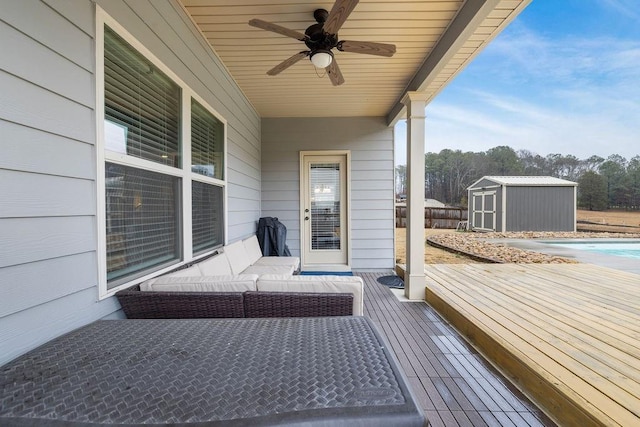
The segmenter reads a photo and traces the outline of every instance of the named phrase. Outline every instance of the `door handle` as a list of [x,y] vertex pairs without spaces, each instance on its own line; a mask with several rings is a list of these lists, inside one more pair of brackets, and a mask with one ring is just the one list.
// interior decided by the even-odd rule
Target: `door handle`
[[309,217],[307,216],[306,215],[304,219],[306,220],[304,221],[307,221],[309,220]]

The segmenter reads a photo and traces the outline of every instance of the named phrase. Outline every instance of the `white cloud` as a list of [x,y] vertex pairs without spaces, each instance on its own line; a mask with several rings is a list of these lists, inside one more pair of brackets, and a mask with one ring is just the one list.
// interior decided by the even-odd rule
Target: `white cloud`
[[[508,145],[515,149],[526,149],[544,155],[551,153],[572,154],[580,158],[586,158],[595,154],[605,157],[615,153],[630,158],[640,153],[640,122],[631,120],[627,115],[617,116],[607,102],[600,103],[601,111],[573,111],[565,105],[543,105],[526,103],[513,98],[491,95],[485,99],[487,107],[480,111],[472,105],[455,105],[447,104],[434,106],[433,111],[427,114],[426,144],[427,150],[437,152],[444,148],[459,149],[466,151],[484,151],[497,145]],[[635,117],[640,117],[640,111],[636,111]]]
[[[551,153],[572,154],[583,159],[595,154],[604,157],[614,153],[629,158],[640,154],[640,41],[617,39],[613,37],[546,37],[516,23],[508,37],[500,37],[492,43],[471,67],[473,75],[452,84],[455,89],[445,91],[427,110],[427,151],[439,151],[446,148],[468,151],[484,151],[497,145],[507,145],[517,149],[526,149],[544,156]],[[610,7],[621,10],[632,7],[631,1],[602,0]],[[403,140],[400,145],[399,157],[404,156]],[[406,138],[402,132],[398,138]]]
[[598,0],[604,7],[609,9],[613,9],[622,14],[630,18],[638,20],[640,19],[640,13],[638,7],[637,0]]
[[551,38],[542,36],[521,25],[511,32],[509,37],[499,38],[486,49],[482,71],[492,73],[509,81],[535,80],[540,81],[549,81],[555,84],[577,84],[587,81],[594,82],[619,76],[639,77],[640,59],[640,40],[624,40],[612,37],[583,38],[575,37]]

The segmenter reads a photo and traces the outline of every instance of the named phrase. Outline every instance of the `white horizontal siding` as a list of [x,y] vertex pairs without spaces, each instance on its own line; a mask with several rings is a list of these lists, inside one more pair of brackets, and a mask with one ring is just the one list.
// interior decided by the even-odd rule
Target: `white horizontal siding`
[[93,110],[59,94],[46,90],[17,76],[2,70],[0,74],[0,93],[2,93],[3,101],[0,105],[0,118],[6,121],[19,124],[80,141],[91,142],[95,141],[95,116]]
[[[30,37],[5,24],[0,21],[0,36],[3,53],[0,57],[0,67],[9,74],[18,75],[22,78],[38,86],[46,88],[50,91],[60,94],[78,103],[91,108],[95,102],[92,74],[82,67],[41,44],[37,43]],[[32,58],[38,58],[47,63],[47,68],[58,71],[55,73],[45,72],[39,67],[33,67]],[[91,40],[83,33],[82,37]]]
[[[356,204],[362,208],[360,209],[364,209],[368,208],[367,202],[373,206],[372,209],[386,209],[389,199],[389,195],[385,192],[380,191],[376,190],[359,190],[355,196],[351,196],[352,205]],[[376,202],[385,202],[381,205],[376,205]],[[359,201],[365,203],[355,203]]]
[[[0,268],[5,267],[73,255],[96,250],[95,221],[93,216],[67,216],[65,217],[8,218],[0,218]],[[78,268],[87,268],[79,264]]]
[[[83,0],[3,1],[1,10],[0,37],[3,46],[0,58],[0,153],[0,328],[0,365],[43,342],[96,319],[118,317],[119,305],[113,297],[98,302],[96,195],[95,108],[95,2]],[[97,0],[100,5],[227,121],[228,238],[233,241],[254,233],[261,206],[261,127],[260,118],[177,1],[129,0]]]
[[0,120],[0,149],[2,153],[0,157],[0,169],[15,170],[38,173],[45,175],[52,175],[94,180],[95,176],[95,165],[93,141],[79,141],[60,136],[38,129]]
[[80,215],[91,216],[95,215],[96,208],[93,202],[95,191],[95,182],[91,180],[45,175],[29,172],[19,172],[0,169],[0,194],[4,195],[0,201],[0,218],[70,216],[76,216]]
[[[0,239],[0,349],[0,364],[50,338],[114,312],[119,308],[114,301],[96,305],[97,291],[95,200],[95,104],[93,36],[68,20],[47,4],[36,1],[3,3],[0,30],[3,47],[0,57],[0,135]],[[89,20],[85,28],[93,28],[93,6],[79,5],[77,15]]]
[[[2,11],[2,19],[17,30],[27,35],[53,52],[77,64],[88,71],[93,71],[95,62],[93,54],[94,50],[93,34],[82,30],[78,25],[73,25],[63,14],[56,10],[58,3],[63,5],[64,1],[56,1],[53,8],[42,1],[13,1],[3,2]],[[76,10],[77,18],[87,23],[86,28],[94,29],[93,5],[89,8],[78,0],[66,2],[67,3],[77,3],[72,7]],[[69,4],[67,4],[65,9],[69,9]]]
[[[95,257],[91,251],[77,254],[12,266],[0,269],[0,283],[2,283],[2,293],[3,297],[0,301],[0,318],[71,294],[90,288],[96,292],[95,287],[97,266]],[[84,265],[88,268],[78,268]]]
[[357,270],[381,270],[393,268],[394,264],[394,177],[392,129],[386,126],[383,118],[360,118],[262,119],[262,216],[276,216],[288,229],[287,243],[292,253],[299,256],[300,250],[299,152],[319,150],[351,150],[351,213],[352,235],[352,269]]

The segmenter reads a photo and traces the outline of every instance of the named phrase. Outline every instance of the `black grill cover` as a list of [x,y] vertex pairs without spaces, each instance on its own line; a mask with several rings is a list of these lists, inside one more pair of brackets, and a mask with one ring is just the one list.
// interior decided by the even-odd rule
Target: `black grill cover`
[[263,254],[263,256],[292,256],[286,243],[286,237],[287,231],[286,226],[279,221],[278,218],[270,217],[263,217],[259,219],[257,231],[257,238]]

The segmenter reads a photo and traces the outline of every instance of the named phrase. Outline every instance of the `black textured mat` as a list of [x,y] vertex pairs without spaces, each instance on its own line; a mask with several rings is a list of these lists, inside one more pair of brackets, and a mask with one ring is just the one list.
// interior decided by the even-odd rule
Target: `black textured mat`
[[390,275],[388,276],[382,276],[377,279],[378,282],[388,287],[398,289],[404,289],[404,283],[402,279],[398,276],[394,275]]
[[55,339],[0,368],[0,425],[5,426],[88,426],[142,425],[203,426],[273,426],[283,424],[313,426],[339,425],[398,426],[426,426],[396,363],[371,322],[362,316],[347,317],[247,319],[123,320],[99,321]]

